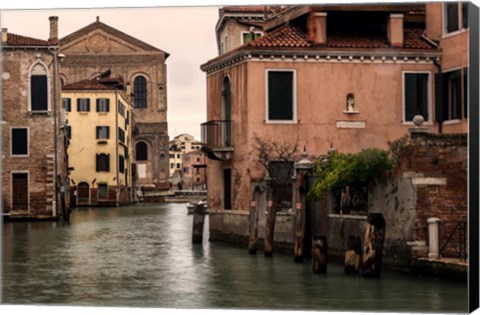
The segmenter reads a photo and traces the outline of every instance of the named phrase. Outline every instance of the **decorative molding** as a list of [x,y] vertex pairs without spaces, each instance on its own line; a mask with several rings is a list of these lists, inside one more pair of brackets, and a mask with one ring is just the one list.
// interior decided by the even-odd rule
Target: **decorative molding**
[[362,129],[366,128],[366,126],[365,121],[337,121],[336,124],[336,128],[349,129]]

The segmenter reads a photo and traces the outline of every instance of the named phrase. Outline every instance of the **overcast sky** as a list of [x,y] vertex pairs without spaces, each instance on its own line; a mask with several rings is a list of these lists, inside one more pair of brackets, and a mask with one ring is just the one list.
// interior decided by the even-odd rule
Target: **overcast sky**
[[189,133],[200,141],[200,124],[206,120],[206,74],[200,70],[200,65],[216,56],[215,25],[218,18],[218,6],[206,6],[202,7],[174,7],[75,9],[48,10],[44,9],[28,10],[1,10],[1,26],[12,33],[42,39],[49,39],[49,16],[59,16],[59,38],[63,37],[95,21],[98,15],[102,22],[149,44],[169,53],[170,55],[166,62],[167,69],[168,121],[170,138],[182,133]]

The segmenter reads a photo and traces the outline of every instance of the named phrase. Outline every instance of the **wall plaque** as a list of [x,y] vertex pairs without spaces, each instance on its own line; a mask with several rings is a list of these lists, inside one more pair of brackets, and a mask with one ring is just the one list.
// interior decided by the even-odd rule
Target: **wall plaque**
[[357,129],[361,129],[365,128],[365,122],[363,121],[337,121],[336,123],[336,127],[338,128]]

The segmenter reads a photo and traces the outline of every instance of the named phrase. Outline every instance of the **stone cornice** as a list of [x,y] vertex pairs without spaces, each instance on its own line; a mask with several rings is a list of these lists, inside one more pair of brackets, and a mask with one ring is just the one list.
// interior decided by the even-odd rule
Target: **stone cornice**
[[201,66],[201,70],[210,74],[228,67],[248,61],[284,61],[307,62],[350,63],[407,63],[411,64],[424,63],[432,63],[440,60],[441,54],[441,50],[432,50],[384,49],[354,50],[328,49],[302,49],[273,50],[265,49],[259,50],[247,49],[243,49],[231,54],[225,54],[223,59],[221,56],[216,60],[215,59]]

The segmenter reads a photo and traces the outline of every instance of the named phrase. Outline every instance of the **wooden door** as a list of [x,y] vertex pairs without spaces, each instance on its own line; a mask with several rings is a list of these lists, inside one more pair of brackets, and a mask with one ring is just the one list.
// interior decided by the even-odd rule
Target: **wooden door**
[[28,210],[28,173],[12,173],[12,210]]

